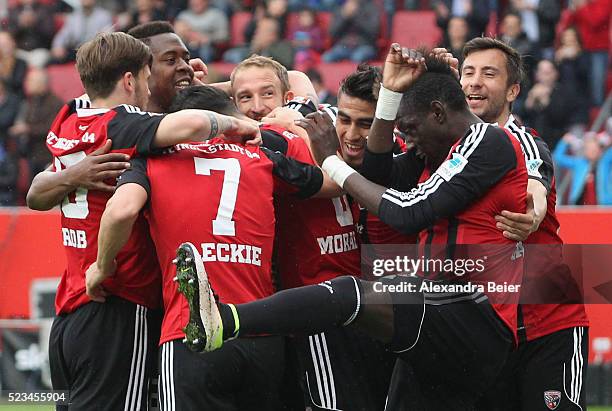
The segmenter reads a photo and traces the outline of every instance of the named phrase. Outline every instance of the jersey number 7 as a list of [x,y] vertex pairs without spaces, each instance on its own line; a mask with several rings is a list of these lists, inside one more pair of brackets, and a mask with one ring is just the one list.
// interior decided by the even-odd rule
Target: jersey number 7
[[212,222],[213,230],[213,235],[218,235],[235,236],[235,221],[232,220],[236,202],[240,177],[241,170],[239,161],[234,158],[219,158],[209,159],[194,157],[196,175],[201,175],[210,176],[212,170],[223,171],[224,173],[223,183],[220,200],[216,217]]

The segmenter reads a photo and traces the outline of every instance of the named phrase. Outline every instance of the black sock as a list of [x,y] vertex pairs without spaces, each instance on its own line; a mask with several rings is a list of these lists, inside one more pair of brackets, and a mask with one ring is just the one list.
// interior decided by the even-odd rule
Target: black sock
[[238,331],[235,323],[234,316],[231,306],[228,304],[219,303],[218,305],[221,318],[223,326],[223,340],[225,341],[229,339],[234,338],[237,336]]
[[[281,291],[269,297],[249,303],[236,305],[239,321],[239,336],[267,334],[282,335],[304,334],[308,335],[317,333],[334,326],[347,325],[354,321],[360,309],[360,303],[363,299],[359,280],[353,277],[343,276],[320,284]],[[232,316],[233,325],[233,315],[228,307],[225,317]],[[222,313],[225,335],[225,318]]]

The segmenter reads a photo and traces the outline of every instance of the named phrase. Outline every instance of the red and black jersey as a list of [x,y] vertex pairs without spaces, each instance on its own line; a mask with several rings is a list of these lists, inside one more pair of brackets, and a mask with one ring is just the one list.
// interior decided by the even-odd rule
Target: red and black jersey
[[[53,123],[47,137],[47,146],[54,158],[54,170],[59,171],[78,163],[88,154],[99,148],[110,138],[113,142],[112,151],[130,154],[151,152],[156,131],[163,116],[140,111],[137,107],[123,105],[110,109],[90,109],[87,101],[77,98],[62,108]],[[62,236],[67,258],[67,268],[61,278],[56,297],[56,310],[58,314],[72,312],[81,305],[90,301],[85,292],[85,271],[97,258],[98,233],[101,216],[111,194],[79,188],[64,199],[61,205]],[[160,287],[160,275],[146,221],[139,217],[128,241],[117,256],[117,270],[115,275],[104,281],[103,286],[111,294],[150,308],[155,308],[159,305]]]
[[[519,142],[503,130],[485,123],[478,123],[471,126],[466,134],[452,147],[446,160],[432,173],[426,169],[417,187],[407,191],[388,189],[384,194],[378,211],[381,220],[407,234],[419,233],[419,243],[425,259],[442,257],[456,261],[462,257],[485,258],[484,271],[474,270],[450,276],[455,280],[483,285],[493,307],[502,320],[516,336],[518,292],[489,291],[488,283],[520,285],[523,272],[522,245],[505,238],[496,227],[495,216],[506,210],[525,213],[527,177],[524,160]],[[407,180],[414,179],[414,172],[423,164],[416,161],[407,164],[400,158],[396,158],[394,170],[408,170],[408,175],[391,175],[391,181],[402,181],[405,186]],[[418,274],[436,279],[440,273],[422,272]],[[373,163],[371,155],[364,167],[380,167]]]
[[[160,155],[135,160],[131,169],[121,176],[119,184],[135,183],[144,187],[148,194],[148,206],[145,212],[163,275],[163,296],[165,312],[160,343],[184,337],[182,329],[189,320],[188,302],[179,292],[173,279],[176,274],[173,260],[180,243],[191,242],[198,247],[213,288],[222,302],[237,304],[264,298],[274,292],[271,270],[271,262],[275,228],[273,194],[288,194],[299,197],[309,197],[319,191],[323,182],[322,172],[316,167],[299,163],[267,148],[229,144],[218,137],[203,143],[181,144],[165,150]],[[268,144],[275,145],[267,135]]]
[[[315,284],[343,275],[360,275],[360,257],[359,242],[354,223],[352,212],[346,196],[329,199],[309,199],[305,201],[288,198],[279,199],[275,202],[278,220],[277,241],[277,253],[282,287],[287,288]],[[276,131],[283,136],[287,144],[287,156],[308,164],[315,164],[307,145],[301,138],[283,129],[278,129],[274,126],[264,125],[262,131]]]
[[[525,157],[529,178],[539,180],[547,190],[547,213],[537,231],[531,234],[525,242],[527,249],[525,256],[525,273],[524,283],[529,284],[543,275],[558,275],[561,270],[552,270],[551,267],[558,267],[562,262],[562,250],[563,242],[558,233],[560,225],[556,217],[556,190],[553,160],[547,144],[539,137],[535,131],[519,125],[511,114],[504,127],[521,143]],[[520,313],[519,317],[524,322],[518,326],[519,336],[528,341],[553,333],[560,330],[577,326],[588,326],[589,322],[583,304],[569,304],[569,301],[559,301],[559,304],[523,304],[519,306]],[[538,244],[543,246],[538,251]]]
[[[353,218],[356,223],[356,230],[359,235],[362,248],[362,265],[369,268],[375,259],[393,257],[388,253],[393,253],[396,251],[391,249],[388,250],[383,247],[373,247],[363,246],[367,244],[376,245],[416,244],[418,236],[416,234],[408,235],[401,233],[397,230],[381,221],[378,217],[356,202],[349,196],[349,202],[351,203],[353,214]],[[407,148],[404,140],[394,135],[393,156],[397,156],[406,152]],[[416,180],[413,187],[416,186]]]

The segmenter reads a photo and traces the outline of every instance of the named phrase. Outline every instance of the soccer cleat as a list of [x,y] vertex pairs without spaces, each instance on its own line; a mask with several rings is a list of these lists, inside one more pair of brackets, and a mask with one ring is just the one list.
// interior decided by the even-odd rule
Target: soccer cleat
[[190,315],[189,321],[183,330],[186,336],[186,344],[189,349],[199,353],[212,351],[221,347],[223,343],[223,326],[218,308],[200,255],[194,245],[190,243],[182,243],[177,252],[177,267],[178,289],[180,293],[184,295],[188,302]]

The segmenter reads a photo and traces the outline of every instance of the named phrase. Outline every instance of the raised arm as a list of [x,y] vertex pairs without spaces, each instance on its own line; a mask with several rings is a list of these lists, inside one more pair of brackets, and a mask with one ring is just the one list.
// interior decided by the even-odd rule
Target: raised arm
[[155,147],[168,147],[177,144],[192,141],[203,141],[222,134],[229,140],[241,143],[246,141],[247,144],[259,144],[261,139],[259,128],[256,122],[249,121],[227,116],[210,111],[190,109],[180,111],[166,115],[161,121],[157,130],[153,143]]

